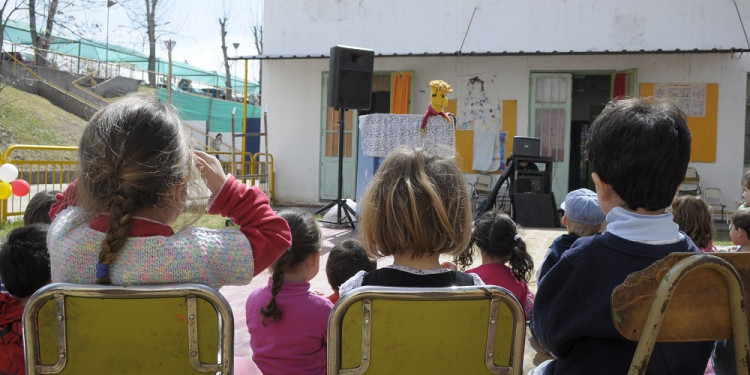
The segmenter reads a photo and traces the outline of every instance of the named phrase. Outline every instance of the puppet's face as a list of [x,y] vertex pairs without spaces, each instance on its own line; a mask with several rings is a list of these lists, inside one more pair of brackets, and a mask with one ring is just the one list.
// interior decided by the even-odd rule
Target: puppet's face
[[448,102],[447,93],[443,90],[438,87],[431,87],[431,104],[434,109],[439,112],[443,110],[446,105],[447,107]]

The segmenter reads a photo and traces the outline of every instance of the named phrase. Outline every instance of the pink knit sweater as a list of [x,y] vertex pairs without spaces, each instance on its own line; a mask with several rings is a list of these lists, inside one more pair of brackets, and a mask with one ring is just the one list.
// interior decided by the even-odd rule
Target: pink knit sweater
[[[254,275],[266,268],[290,246],[291,236],[287,222],[273,212],[264,193],[256,187],[247,189],[230,175],[218,195],[210,200],[208,209],[210,213],[220,213],[224,216],[234,218],[240,228],[212,229],[190,227],[173,234],[169,226],[146,219],[135,219],[127,243],[117,254],[117,258],[110,266],[110,277],[113,283],[119,285],[189,282],[202,283],[217,289],[224,285],[243,285],[249,283]],[[96,283],[96,267],[99,251],[106,232],[106,221],[100,216],[89,222],[89,217],[79,206],[64,207],[75,200],[66,193],[57,198],[61,206],[53,207],[53,215],[57,212],[48,234],[48,241],[53,282],[67,282],[89,284]]]

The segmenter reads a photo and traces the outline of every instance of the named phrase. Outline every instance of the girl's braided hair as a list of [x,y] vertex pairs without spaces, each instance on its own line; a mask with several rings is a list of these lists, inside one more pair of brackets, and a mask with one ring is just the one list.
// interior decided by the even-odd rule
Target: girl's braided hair
[[176,189],[186,189],[187,181],[193,179],[192,151],[182,128],[182,123],[173,107],[159,102],[158,98],[137,94],[127,96],[101,109],[89,121],[82,136],[79,147],[78,203],[90,216],[106,212],[109,216],[109,227],[101,247],[97,269],[97,283],[110,285],[109,265],[115,261],[117,254],[126,243],[133,216],[140,211],[184,206],[184,201],[177,202],[174,195]]
[[321,248],[321,231],[313,215],[308,212],[296,209],[292,209],[282,211],[278,214],[288,222],[292,236],[292,245],[272,266],[273,271],[271,292],[272,296],[271,299],[265,307],[260,308],[260,313],[263,317],[263,325],[266,326],[270,323],[275,323],[281,320],[283,313],[277,303],[276,299],[283,285],[285,273],[301,264],[310,256],[318,253]]

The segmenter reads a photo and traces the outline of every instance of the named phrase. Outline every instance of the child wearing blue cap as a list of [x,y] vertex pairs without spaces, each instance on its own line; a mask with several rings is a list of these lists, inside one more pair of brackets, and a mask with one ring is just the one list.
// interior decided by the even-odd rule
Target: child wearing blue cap
[[605,220],[605,215],[601,209],[598,202],[597,194],[589,189],[583,188],[569,192],[560,207],[564,212],[562,219],[562,224],[567,228],[567,233],[562,235],[555,239],[549,248],[539,269],[537,275],[537,281],[541,279],[553,265],[557,263],[565,251],[569,249],[578,238],[590,236],[600,232],[601,225]]

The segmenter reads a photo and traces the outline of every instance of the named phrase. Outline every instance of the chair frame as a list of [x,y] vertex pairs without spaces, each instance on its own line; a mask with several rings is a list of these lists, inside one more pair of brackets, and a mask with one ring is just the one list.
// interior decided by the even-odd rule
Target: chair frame
[[[726,205],[722,201],[722,193],[720,189],[715,187],[708,187],[703,190],[703,194],[704,200],[708,205],[711,211],[713,222],[713,215],[719,210],[721,217],[720,222],[724,223],[726,216]],[[709,191],[714,191],[718,192],[718,197],[709,197]],[[709,199],[717,199],[719,202],[709,202]]]
[[[482,173],[477,175],[473,184],[470,184],[471,188],[471,194],[472,206],[473,210],[477,209],[481,199],[484,198],[486,199],[490,197],[493,188],[494,178],[491,174],[487,173]],[[489,178],[489,183],[485,190],[478,185],[485,185],[479,181],[482,179],[486,179]]]
[[[750,340],[748,336],[748,324],[742,280],[737,270],[727,261],[719,257],[706,254],[695,254],[680,260],[667,271],[656,289],[648,312],[639,335],[635,331],[622,328],[621,318],[613,305],[613,320],[619,332],[625,337],[632,340],[637,338],[638,342],[631,364],[628,375],[645,374],[654,346],[658,340],[664,318],[667,313],[669,304],[678,284],[690,273],[699,269],[711,269],[720,275],[726,286],[729,299],[729,313],[731,321],[731,331],[734,344],[737,372],[741,375],[748,375],[747,365],[750,360]],[[613,302],[614,296],[618,289],[613,292]]]
[[[366,372],[370,364],[372,304],[372,299],[384,299],[400,301],[474,300],[481,299],[490,300],[490,315],[488,323],[488,332],[485,350],[485,364],[489,372],[495,374],[522,374],[525,339],[525,321],[523,308],[511,292],[502,287],[486,285],[480,286],[442,288],[406,288],[370,286],[358,288],[337,302],[329,318],[327,347],[328,353],[327,364],[328,374],[341,374],[351,375],[362,374]],[[352,369],[340,369],[342,353],[342,322],[350,307],[361,300],[363,305],[362,320],[362,359],[360,367]],[[501,303],[509,307],[514,319],[512,345],[512,352],[510,356],[510,367],[502,367],[495,365],[492,358],[494,350],[498,308]]]
[[[211,373],[232,374],[234,355],[234,320],[230,305],[224,297],[215,290],[205,285],[188,283],[178,284],[121,286],[103,285],[91,285],[60,283],[54,283],[41,288],[29,298],[23,313],[24,344],[27,374],[52,374],[62,371],[66,365],[68,356],[67,341],[65,302],[65,297],[76,297],[96,299],[140,299],[185,297],[187,309],[186,313],[189,348],[187,355],[193,368],[200,372]],[[196,317],[198,299],[205,300],[217,310],[221,327],[219,337],[220,362],[213,364],[202,363],[199,358],[198,329],[198,321]],[[58,362],[50,366],[40,365],[40,344],[37,334],[37,321],[41,308],[51,300],[55,301],[57,321],[57,354]]]
[[[700,184],[700,175],[695,167],[688,167],[686,171],[685,176],[678,189],[678,193],[681,195],[687,194],[694,195],[701,195],[702,192]],[[694,172],[695,176],[688,176]]]

